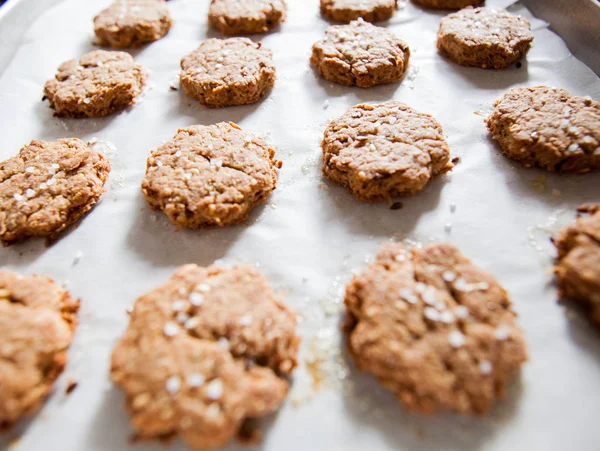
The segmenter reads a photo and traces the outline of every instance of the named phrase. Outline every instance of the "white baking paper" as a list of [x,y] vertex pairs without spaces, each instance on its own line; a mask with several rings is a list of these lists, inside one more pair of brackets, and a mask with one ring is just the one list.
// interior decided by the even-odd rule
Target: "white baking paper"
[[[81,323],[69,355],[69,364],[42,411],[4,436],[14,450],[126,450],[131,433],[121,394],[108,380],[110,351],[127,324],[126,310],[138,296],[165,280],[183,263],[255,263],[302,317],[303,353],[289,401],[273,419],[257,449],[281,451],[332,450],[579,450],[597,450],[600,442],[600,337],[579,314],[558,304],[550,273],[552,252],[548,237],[574,218],[574,209],[581,203],[600,200],[600,173],[582,176],[558,175],[521,167],[502,156],[487,134],[483,121],[493,102],[512,86],[549,84],[600,100],[600,80],[570,54],[562,41],[518,4],[511,9],[532,20],[536,40],[522,67],[496,71],[460,67],[436,54],[436,32],[442,13],[422,10],[408,3],[385,25],[411,45],[411,69],[402,83],[365,90],[337,86],[318,78],[308,64],[312,44],[321,38],[328,23],[319,17],[318,0],[289,0],[288,21],[277,31],[256,37],[273,50],[278,73],[277,85],[264,101],[249,106],[210,110],[170,88],[177,75],[180,59],[206,38],[219,35],[207,28],[208,0],[174,0],[169,3],[176,24],[167,37],[131,54],[150,71],[149,86],[141,101],[126,112],[103,119],[73,120],[54,118],[48,104],[41,101],[43,85],[60,63],[93,49],[92,17],[111,0],[11,0],[0,26],[5,37],[18,46],[0,44],[0,72],[0,159],[9,158],[32,139],[52,140],[64,137],[97,138],[97,148],[109,154],[113,167],[107,192],[94,210],[50,248],[38,239],[0,250],[0,267],[25,273],[43,273],[66,283],[73,295],[81,298]],[[449,414],[429,418],[407,413],[371,376],[357,372],[342,351],[339,334],[340,299],[352,272],[365,267],[381,244],[392,239],[421,245],[440,240],[452,242],[479,265],[492,272],[511,294],[529,345],[530,359],[508,397],[484,420]],[[284,163],[276,192],[244,225],[219,229],[177,232],[162,214],[150,211],[139,189],[149,151],[174,135],[178,127],[232,120],[252,133],[265,137]],[[462,159],[451,173],[439,178],[417,196],[402,199],[404,208],[393,211],[389,203],[365,204],[321,177],[319,140],[328,122],[356,103],[383,101],[396,98],[436,117],[444,127],[453,155]],[[164,449],[161,444],[143,443],[133,449],[145,450]],[[80,384],[71,395],[64,395],[69,378]],[[30,17],[23,35],[13,25]],[[505,6],[513,2],[488,0],[491,6]],[[325,381],[314,391],[313,375]]]

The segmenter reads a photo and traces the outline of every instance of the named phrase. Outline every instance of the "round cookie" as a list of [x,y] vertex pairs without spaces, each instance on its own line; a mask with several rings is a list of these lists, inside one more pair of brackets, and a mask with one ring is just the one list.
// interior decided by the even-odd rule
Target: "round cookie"
[[202,42],[199,48],[184,57],[181,61],[180,81],[186,95],[199,100],[202,105],[214,108],[255,103],[262,99],[273,86],[276,78],[276,71],[272,61],[272,52],[259,43],[255,43],[247,38],[230,38],[225,40],[217,39],[210,39]]
[[333,181],[344,186],[360,200],[377,201],[392,198],[396,196],[408,196],[416,194],[436,175],[442,174],[452,169],[449,148],[446,142],[441,125],[430,115],[421,113],[398,101],[390,101],[377,105],[359,104],[349,109],[339,118],[332,121],[325,131],[321,144],[324,159],[323,174]]
[[142,190],[152,209],[163,211],[177,227],[196,228],[213,225],[224,226],[244,221],[254,206],[265,200],[276,186],[278,169],[282,163],[274,158],[274,151],[261,139],[252,137],[244,132],[235,123],[223,123],[207,126],[198,125],[179,130],[174,138],[153,151],[147,162],[146,175],[142,184]]
[[255,267],[239,266],[228,269],[217,266],[205,268],[194,265],[187,265],[182,267],[165,283],[136,300],[127,330],[112,352],[111,379],[125,391],[127,408],[132,418],[133,427],[141,438],[158,438],[179,435],[191,448],[200,449],[222,446],[234,437],[246,419],[261,417],[277,410],[285,399],[289,386],[288,379],[297,363],[297,351],[300,339],[295,333],[296,316],[287,306],[277,299],[264,276]]
[[531,31],[529,21],[519,16],[511,14],[507,11],[489,8],[478,8],[474,9],[470,7],[444,17],[441,21],[438,33],[437,47],[440,52],[456,63],[461,65],[492,69],[501,69],[509,66],[525,56],[529,50],[534,37]]
[[103,155],[91,149],[87,144],[76,138],[70,138],[52,142],[34,141],[23,147],[17,155],[0,163],[0,241],[6,246],[30,237],[46,237],[50,240],[56,239],[59,233],[86,214],[96,203],[105,191],[103,187],[110,171],[110,165]]
[[286,20],[286,4],[284,0],[212,0],[209,9],[208,20],[210,25],[226,35],[235,35],[244,34],[265,33]]
[[375,26],[359,18],[348,25],[331,26],[325,32],[325,38],[313,45],[311,62],[325,79],[348,86],[355,86],[366,88],[381,84],[396,82],[402,78],[408,66],[410,51],[406,44],[391,32],[384,28]]
[[600,204],[581,206],[578,211],[589,213],[587,217],[579,217],[575,223],[562,230],[558,238],[554,242],[558,251],[557,262],[555,268],[560,294],[588,306],[592,320],[600,327]]
[[77,322],[77,313],[79,309],[79,301],[72,299],[69,293],[61,288],[51,278],[40,276],[30,276],[24,277],[14,273],[0,270],[0,430],[7,429],[24,416],[38,410],[67,363],[67,351],[72,341]]
[[594,170],[600,169],[600,102],[587,98],[571,95],[567,90],[543,86],[532,87],[512,88],[499,100],[495,102],[493,111],[486,120],[487,127],[506,156],[517,161],[526,167],[537,166],[553,172],[574,173],[582,174]]
[[527,359],[527,354],[522,331],[516,324],[507,293],[490,274],[475,266],[453,246],[448,244],[433,244],[422,249],[416,248],[409,252],[400,245],[391,243],[384,246],[368,269],[355,277],[347,287],[344,301],[347,309],[345,328],[349,352],[359,369],[372,373],[388,389],[394,392],[399,401],[409,410],[424,413],[432,413],[449,410],[471,415],[485,414],[491,409],[496,399],[505,396],[505,385]]
[[144,44],[158,40],[167,34],[173,23],[166,2],[162,0],[116,0],[113,4],[99,13],[94,19],[94,30],[100,45],[118,48],[138,47]]
[[439,9],[460,9],[465,8],[471,6],[473,7],[482,6],[485,4],[485,0],[412,0],[412,2],[416,4],[426,8]]
[[60,65],[55,78],[46,82],[44,90],[44,99],[49,99],[50,107],[54,109],[56,116],[76,118],[91,117],[102,117],[122,110],[135,103],[137,97],[141,94],[147,75],[140,65],[136,64],[133,58],[126,52],[95,50],[84,55],[78,60],[71,60]]
[[329,20],[339,22],[348,23],[359,18],[369,22],[374,22],[383,21],[389,19],[395,14],[398,4],[398,0],[320,0],[320,9],[322,16]]

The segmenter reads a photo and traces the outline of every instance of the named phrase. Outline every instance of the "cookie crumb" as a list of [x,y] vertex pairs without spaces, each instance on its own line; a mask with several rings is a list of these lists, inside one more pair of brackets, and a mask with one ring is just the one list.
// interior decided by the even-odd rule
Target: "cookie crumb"
[[78,386],[78,382],[72,379],[69,379],[69,380],[66,387],[65,392],[66,395],[70,395]]
[[403,202],[394,202],[390,207],[391,210],[399,210],[403,208]]

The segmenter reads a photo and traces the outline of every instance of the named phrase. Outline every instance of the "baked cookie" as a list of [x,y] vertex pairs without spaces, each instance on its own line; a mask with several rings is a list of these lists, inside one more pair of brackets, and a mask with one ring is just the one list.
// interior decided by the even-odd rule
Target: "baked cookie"
[[72,341],[77,322],[77,313],[79,309],[79,301],[72,299],[69,293],[61,288],[50,278],[41,276],[30,276],[24,277],[14,273],[0,270],[0,431],[8,428],[24,416],[38,410],[46,397],[50,393],[54,382],[62,372],[67,362],[67,351]]
[[589,216],[578,218],[575,223],[562,230],[557,240],[553,241],[559,251],[555,268],[560,294],[565,297],[575,300],[589,307],[593,321],[600,326],[600,204],[581,206],[578,211],[589,213]]
[[99,13],[94,19],[94,30],[100,45],[118,48],[138,47],[144,44],[158,40],[167,34],[173,23],[166,2],[162,0],[116,0],[113,4]]
[[178,435],[193,449],[203,449],[225,445],[241,428],[246,419],[261,417],[277,410],[283,402],[289,387],[288,378],[296,366],[299,337],[295,334],[296,316],[287,306],[277,299],[264,276],[254,267],[240,266],[229,269],[213,266],[205,268],[194,265],[187,265],[180,268],[167,282],[142,296],[136,301],[127,330],[112,352],[111,379],[126,392],[126,404],[136,431],[141,438],[162,438]]
[[482,6],[485,4],[485,0],[411,0],[416,4],[426,8],[439,9],[460,9],[465,8],[470,6],[474,7],[478,6]]
[[209,9],[208,20],[210,25],[226,35],[231,35],[265,33],[286,20],[286,4],[284,0],[212,0]]
[[181,61],[180,81],[186,95],[199,100],[202,105],[214,108],[255,103],[262,99],[273,86],[276,78],[276,71],[272,61],[272,52],[259,43],[255,43],[247,38],[230,38],[225,40],[217,39],[210,39],[202,42],[198,49],[187,55]]
[[408,196],[416,194],[436,175],[442,174],[452,169],[449,148],[446,142],[441,125],[430,115],[421,113],[398,101],[390,101],[377,105],[359,104],[349,109],[339,118],[332,121],[325,131],[321,144],[324,162],[323,174],[333,181],[344,186],[360,200],[377,201],[392,198],[396,196]]
[[394,392],[399,401],[409,410],[424,413],[432,413],[447,410],[473,415],[485,414],[491,409],[496,399],[505,396],[505,385],[527,359],[526,347],[522,332],[516,324],[508,294],[491,275],[476,266],[453,246],[448,244],[435,244],[407,251],[401,244],[384,245],[368,269],[355,277],[347,287],[344,301],[347,309],[345,328],[350,355],[360,369],[374,374],[383,386]]
[[276,187],[278,169],[282,163],[274,158],[274,151],[261,139],[255,138],[245,133],[235,123],[223,123],[207,126],[198,125],[178,130],[174,138],[152,151],[147,163],[146,175],[142,184],[142,191],[152,209],[163,211],[177,227],[196,228],[214,225],[224,226],[244,221],[254,206],[265,200]]
[[469,7],[455,13],[450,14],[442,19],[439,27],[437,45],[438,50],[457,64],[490,69],[501,69],[509,66],[525,56],[529,50],[534,37],[527,19],[511,14],[507,10],[487,8],[478,8],[474,9]]
[[538,86],[534,87],[511,88],[500,100],[495,102],[493,111],[486,120],[487,127],[492,134],[492,138],[498,142],[506,156],[517,161],[526,167],[537,166],[553,172],[574,173],[582,174],[594,170],[600,169],[600,102],[586,98],[572,95],[563,89]]
[[395,14],[398,4],[398,0],[320,0],[320,9],[322,16],[329,20],[339,22],[348,23],[359,18],[369,22],[374,22],[383,21],[389,19]]
[[96,203],[105,191],[103,187],[110,171],[110,165],[103,155],[91,149],[87,144],[76,138],[58,140],[54,142],[34,141],[23,147],[17,155],[0,163],[0,242],[6,246],[30,237],[46,237],[50,240],[55,239],[59,233],[86,214]]
[[402,78],[408,66],[410,51],[406,44],[391,32],[384,28],[375,26],[359,18],[348,25],[331,26],[325,32],[325,38],[313,45],[311,64],[316,67],[325,79],[348,86],[355,86],[366,88],[381,84],[396,82]]
[[129,54],[124,52],[96,50],[83,55],[79,60],[71,60],[60,65],[55,78],[46,82],[44,90],[44,99],[49,99],[50,107],[55,110],[55,116],[76,118],[91,117],[102,117],[122,110],[135,103],[137,97],[141,94],[147,75],[141,66],[137,64]]

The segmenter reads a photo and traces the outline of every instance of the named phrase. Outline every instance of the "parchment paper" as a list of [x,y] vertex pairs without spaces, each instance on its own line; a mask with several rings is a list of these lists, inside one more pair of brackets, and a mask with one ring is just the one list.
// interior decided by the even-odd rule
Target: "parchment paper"
[[[10,55],[0,77],[0,159],[9,158],[32,139],[52,140],[63,137],[97,138],[97,148],[110,155],[113,167],[108,191],[95,209],[73,230],[48,249],[40,239],[0,250],[0,267],[23,272],[47,274],[64,283],[82,302],[81,321],[65,372],[41,412],[6,435],[5,440],[21,437],[11,445],[13,450],[126,450],[131,433],[121,394],[108,380],[110,351],[127,324],[126,310],[139,295],[167,279],[178,266],[190,262],[207,265],[220,258],[225,264],[256,263],[302,317],[302,359],[288,403],[272,421],[258,450],[295,450],[597,450],[600,437],[600,337],[577,312],[558,304],[550,273],[552,253],[547,237],[574,218],[575,206],[599,199],[600,175],[562,176],[520,167],[502,156],[487,134],[483,121],[493,102],[512,86],[548,84],[567,88],[574,93],[600,99],[600,80],[570,54],[561,40],[517,3],[511,9],[533,20],[535,43],[522,67],[491,71],[459,67],[436,54],[435,36],[442,13],[424,11],[408,3],[386,24],[412,47],[411,68],[403,83],[366,90],[346,88],[320,80],[308,65],[310,50],[328,25],[318,14],[318,0],[289,0],[289,19],[278,31],[257,37],[273,50],[278,72],[276,87],[263,102],[249,106],[209,111],[168,86],[176,80],[180,58],[213,33],[206,28],[207,0],[176,0],[169,3],[176,24],[167,37],[131,54],[151,72],[150,86],[141,101],[127,112],[100,120],[66,120],[54,118],[47,104],[41,102],[43,85],[60,63],[92,49],[92,17],[111,1],[44,0],[48,6],[18,40],[18,47],[0,45],[0,54]],[[409,414],[368,375],[358,373],[341,350],[338,332],[341,294],[353,271],[364,268],[382,243],[394,239],[420,245],[439,240],[451,241],[478,264],[492,272],[511,293],[527,338],[531,358],[508,396],[487,419],[472,419],[450,414],[428,417]],[[245,129],[268,140],[284,162],[277,190],[266,205],[256,210],[247,224],[223,229],[176,232],[163,215],[150,211],[139,190],[149,151],[173,136],[178,127],[222,121],[235,121]],[[321,178],[319,140],[327,123],[356,103],[382,101],[394,98],[435,116],[443,125],[454,156],[462,159],[451,174],[435,180],[421,195],[402,199],[403,209],[392,211],[387,203],[370,204],[359,202],[342,189]],[[37,0],[14,0],[12,16],[27,17]],[[71,395],[64,395],[69,378],[80,384]],[[12,20],[0,21],[5,36],[11,35]],[[134,449],[163,449],[161,444],[138,444]],[[488,0],[491,6],[504,6],[513,2]]]

